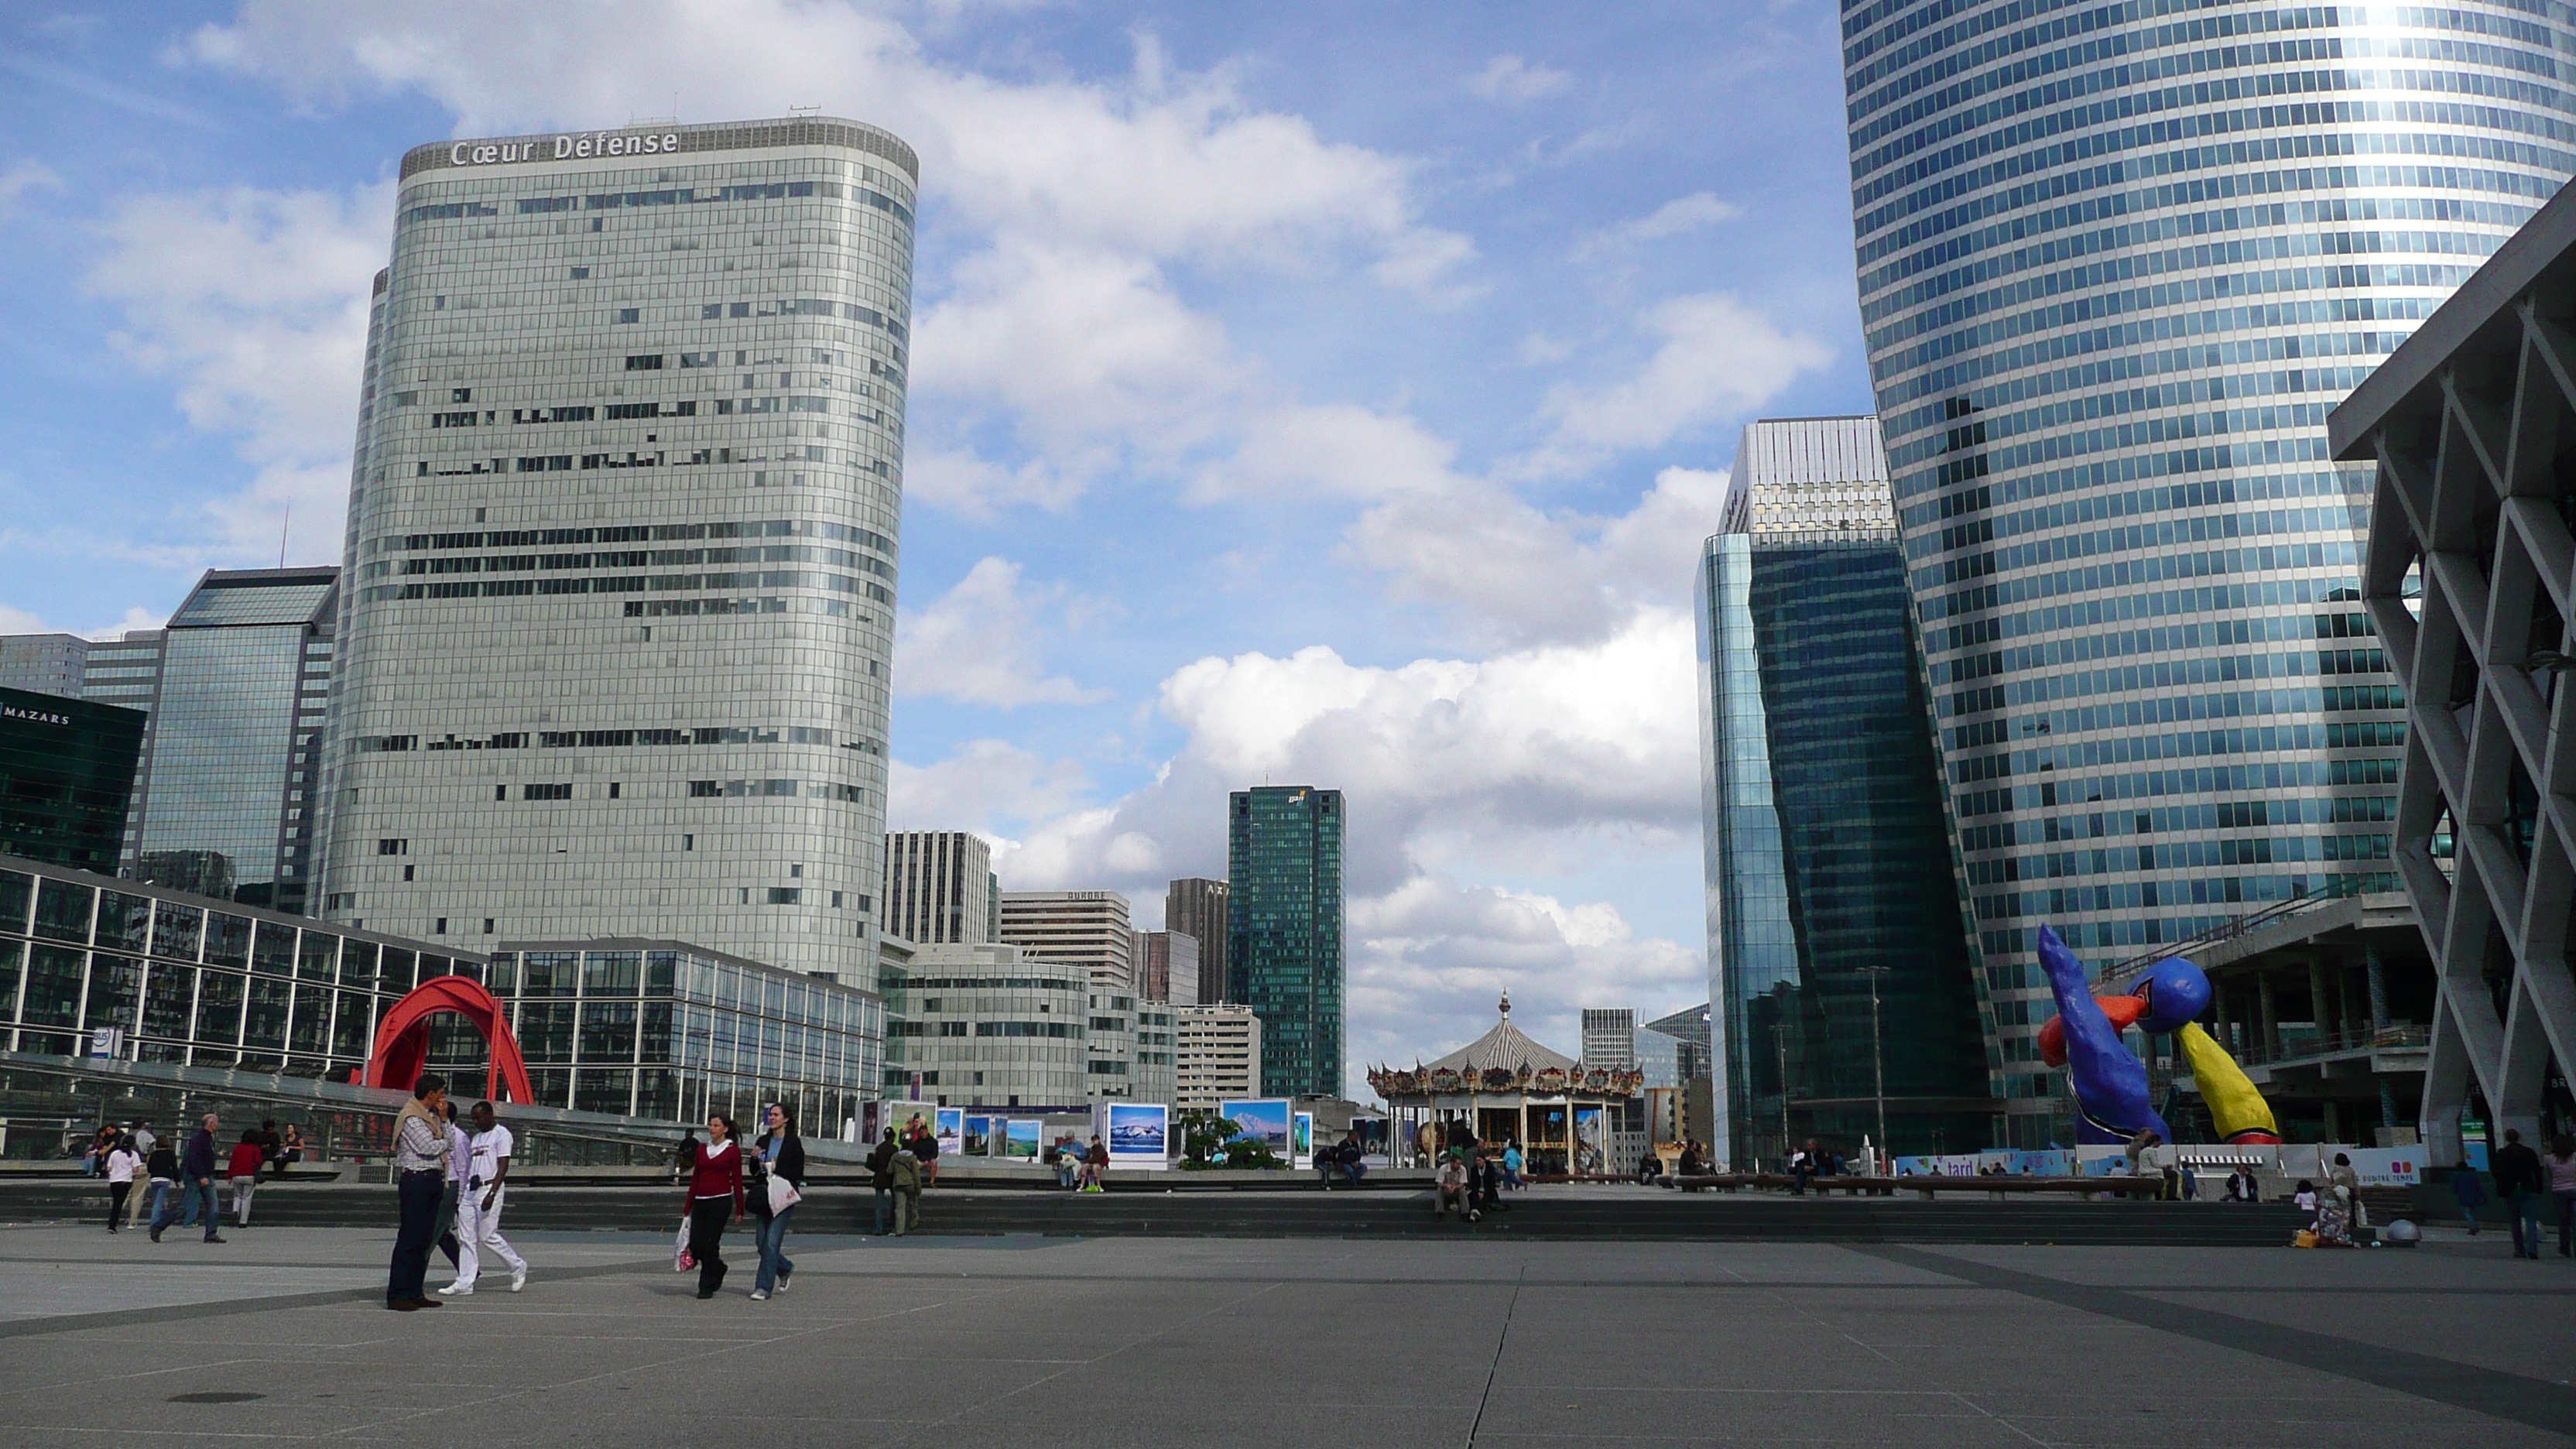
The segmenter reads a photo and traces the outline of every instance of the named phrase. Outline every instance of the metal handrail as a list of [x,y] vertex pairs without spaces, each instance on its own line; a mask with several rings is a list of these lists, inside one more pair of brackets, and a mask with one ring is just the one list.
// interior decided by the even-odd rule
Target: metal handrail
[[2186,954],[2190,950],[2238,937],[2287,917],[2345,898],[2327,895],[2297,897],[2230,920],[2191,936],[2108,966],[2095,973],[2093,979],[2099,982],[2150,966],[2169,957]]
[[2302,1033],[2294,1037],[2285,1037],[2278,1054],[2271,1051],[2262,1042],[2249,1042],[2244,1050],[2235,1054],[2239,1063],[2249,1065],[2275,1065],[2291,1061],[2366,1050],[2429,1047],[2431,1027],[2419,1024],[2398,1024],[2382,1027],[2360,1027],[2347,1030]]

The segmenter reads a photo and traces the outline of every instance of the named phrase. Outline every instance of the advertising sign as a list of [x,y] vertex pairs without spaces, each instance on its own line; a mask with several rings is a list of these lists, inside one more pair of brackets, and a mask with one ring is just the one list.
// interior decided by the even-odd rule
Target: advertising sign
[[963,1108],[934,1108],[939,1155],[945,1159],[962,1153],[965,1114]]
[[1313,1166],[1314,1150],[1314,1119],[1312,1113],[1293,1113],[1291,1140],[1291,1166],[1302,1169]]
[[995,1154],[994,1131],[995,1119],[983,1114],[970,1114],[965,1117],[961,1152],[968,1156],[989,1156]]
[[1003,1156],[1008,1162],[1035,1165],[1038,1161],[1043,1123],[1034,1119],[1008,1119],[1003,1136]]
[[1383,1117],[1354,1116],[1350,1125],[1362,1146],[1364,1164],[1372,1168],[1387,1166],[1389,1161],[1389,1120]]
[[899,1142],[908,1139],[917,1128],[933,1128],[938,1108],[932,1103],[908,1101],[884,1101],[870,1104],[874,1118],[867,1136],[871,1142],[881,1139],[886,1130],[893,1129]]
[[1291,1157],[1292,1103],[1287,1099],[1220,1100],[1218,1107],[1219,1115],[1236,1123],[1239,1129],[1238,1140],[1248,1139],[1266,1143],[1283,1161]]
[[1574,1112],[1574,1148],[1571,1169],[1576,1175],[1603,1175],[1609,1171],[1608,1124],[1604,1111],[1598,1107],[1577,1107]]
[[1101,1104],[1105,1130],[1102,1134],[1113,1167],[1160,1169],[1168,1167],[1169,1107],[1163,1104],[1112,1102]]

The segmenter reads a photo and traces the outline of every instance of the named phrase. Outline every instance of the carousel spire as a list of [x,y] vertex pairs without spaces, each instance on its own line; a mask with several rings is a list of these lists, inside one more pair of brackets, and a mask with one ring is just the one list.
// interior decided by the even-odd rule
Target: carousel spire
[[1511,1011],[1511,1004],[1507,988],[1502,993],[1499,1005],[1500,1016],[1507,1021]]

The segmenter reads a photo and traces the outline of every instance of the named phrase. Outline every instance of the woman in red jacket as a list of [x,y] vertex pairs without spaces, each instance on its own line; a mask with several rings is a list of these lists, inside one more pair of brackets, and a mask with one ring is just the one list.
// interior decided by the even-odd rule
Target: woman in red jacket
[[228,1174],[233,1196],[233,1208],[237,1226],[247,1226],[258,1173],[265,1162],[265,1146],[259,1142],[256,1130],[246,1130],[230,1155]]
[[699,1269],[698,1299],[714,1298],[728,1270],[719,1252],[728,1219],[739,1222],[744,1212],[744,1175],[741,1150],[731,1118],[718,1114],[708,1118],[708,1140],[691,1146],[687,1212],[690,1222],[690,1251]]

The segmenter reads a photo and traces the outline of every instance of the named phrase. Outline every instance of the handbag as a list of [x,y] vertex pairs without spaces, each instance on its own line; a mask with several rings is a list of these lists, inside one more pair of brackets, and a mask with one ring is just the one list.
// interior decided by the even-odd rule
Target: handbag
[[784,1212],[801,1201],[802,1195],[794,1185],[783,1176],[773,1173],[767,1177],[767,1199],[770,1212],[773,1216]]
[[689,1248],[691,1224],[690,1219],[684,1215],[680,1221],[676,1238],[673,1272],[685,1272],[695,1267],[695,1260]]

